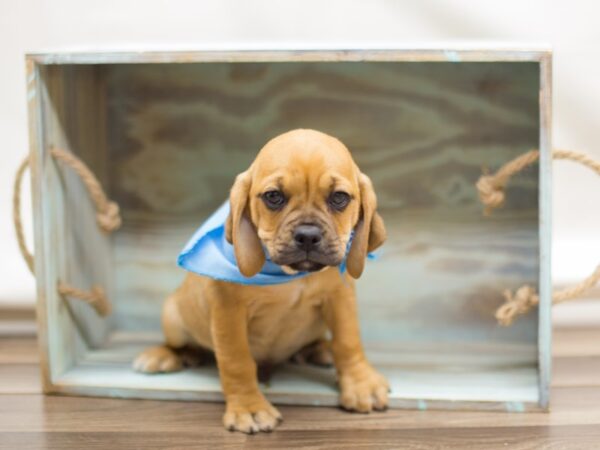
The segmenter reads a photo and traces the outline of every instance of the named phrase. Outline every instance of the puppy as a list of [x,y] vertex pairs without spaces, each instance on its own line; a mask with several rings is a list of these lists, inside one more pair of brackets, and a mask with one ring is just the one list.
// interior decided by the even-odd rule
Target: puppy
[[[281,284],[263,286],[235,284],[189,273],[182,284],[165,302],[162,313],[162,326],[166,344],[143,351],[133,364],[136,369],[148,373],[177,371],[183,366],[183,350],[195,347],[213,351],[216,358],[226,405],[223,421],[227,429],[250,433],[273,430],[283,418],[259,390],[256,365],[274,365],[285,361],[311,343],[322,343],[328,330],[331,335],[330,347],[338,377],[341,405],[344,409],[366,413],[387,408],[388,382],[367,362],[360,338],[354,282],[362,273],[367,253],[379,247],[385,240],[385,226],[377,211],[376,196],[369,178],[360,172],[347,148],[337,139],[313,130],[294,130],[274,138],[264,146],[248,170],[237,176],[230,193],[230,212],[225,225],[226,240],[233,245],[238,268],[245,277],[251,277],[259,272],[265,263],[266,254],[287,273],[312,272],[306,276]],[[340,271],[340,265],[345,261],[347,271]]]

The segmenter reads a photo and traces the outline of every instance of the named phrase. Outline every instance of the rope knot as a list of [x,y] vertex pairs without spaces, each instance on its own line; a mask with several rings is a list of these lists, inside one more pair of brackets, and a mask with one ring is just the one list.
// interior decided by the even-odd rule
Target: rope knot
[[70,285],[70,284],[59,281],[57,287],[58,292],[62,295],[76,298],[80,300],[84,301],[94,308],[99,315],[103,317],[111,313],[111,305],[106,296],[104,291],[101,287],[96,285],[92,286],[90,291],[82,290]]
[[97,213],[96,217],[98,225],[102,230],[106,232],[110,232],[114,231],[120,227],[122,222],[120,215],[120,210],[118,204],[112,201],[109,201],[103,210]]
[[[99,227],[104,231],[109,233],[119,228],[121,224],[121,218],[119,214],[119,206],[114,202],[108,200],[98,180],[88,167],[78,158],[74,154],[59,148],[50,148],[49,152],[54,159],[61,161],[73,170],[81,179],[96,209],[96,220]],[[15,230],[20,250],[31,272],[34,272],[34,257],[29,251],[26,246],[20,214],[20,189],[24,172],[30,167],[30,158],[26,157],[18,168],[14,183],[13,202],[13,217]],[[58,280],[57,290],[61,295],[75,298],[90,304],[101,317],[110,314],[111,305],[102,288],[94,285],[90,291],[79,289],[67,283]]]
[[502,293],[505,299],[505,304],[500,307],[496,312],[495,316],[499,323],[504,326],[508,326],[512,323],[516,316],[528,312],[531,308],[539,303],[539,297],[531,286],[525,285],[517,289],[514,295],[510,290],[506,290]]
[[504,185],[498,181],[496,177],[492,175],[482,175],[476,184],[480,200],[485,207],[484,214],[489,215],[493,209],[499,207],[504,203],[505,199]]
[[111,305],[106,296],[104,290],[100,286],[94,285],[91,290],[92,294],[90,301],[91,306],[95,309],[100,316],[104,317],[110,314],[111,310]]

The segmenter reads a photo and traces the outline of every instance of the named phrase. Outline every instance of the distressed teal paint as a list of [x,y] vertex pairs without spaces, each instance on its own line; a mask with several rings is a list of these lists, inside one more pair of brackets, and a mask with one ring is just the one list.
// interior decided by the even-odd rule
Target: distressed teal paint
[[[449,50],[432,50],[349,51],[219,52],[149,52],[110,54],[97,53],[61,55],[39,55],[30,57],[36,68],[49,64],[65,64],[65,67],[42,67],[44,77],[54,74],[57,79],[48,85],[69,81],[69,89],[58,89],[50,99],[46,94],[44,110],[32,115],[33,152],[36,157],[33,174],[38,177],[34,184],[39,197],[44,194],[44,204],[35,206],[37,226],[36,247],[38,282],[40,286],[41,335],[43,344],[52,346],[52,350],[45,349],[55,379],[48,381],[48,391],[93,395],[172,399],[221,400],[217,374],[205,369],[160,377],[133,377],[128,364],[133,356],[125,347],[138,338],[138,329],[124,327],[125,320],[137,323],[147,323],[136,318],[130,291],[115,289],[111,279],[113,267],[119,267],[117,278],[128,279],[133,267],[143,261],[145,276],[140,278],[147,289],[149,277],[158,286],[175,286],[177,279],[159,264],[152,266],[154,260],[141,252],[137,232],[135,238],[124,229],[115,234],[109,243],[101,245],[116,261],[130,246],[135,248],[135,256],[121,265],[111,265],[105,275],[92,273],[103,263],[110,263],[110,258],[103,256],[94,259],[94,264],[80,267],[66,266],[72,259],[60,255],[78,254],[89,257],[89,251],[74,252],[74,244],[63,245],[61,240],[52,239],[63,230],[65,236],[78,238],[78,233],[96,229],[92,211],[86,210],[81,214],[84,225],[61,219],[64,205],[68,206],[73,198],[50,202],[61,193],[55,172],[60,169],[44,155],[48,145],[63,145],[91,160],[90,164],[101,176],[105,161],[110,171],[113,160],[102,152],[105,144],[94,144],[96,135],[87,136],[88,141],[79,141],[81,126],[103,111],[84,110],[89,116],[62,106],[79,104],[70,100],[82,96],[98,74],[89,64],[106,64],[99,73],[122,75],[124,68],[115,69],[121,63],[154,63],[160,66],[161,78],[165,71],[171,71],[177,62],[189,69],[188,63],[192,61],[225,63],[266,61],[331,64],[345,76],[358,76],[364,68],[361,61],[393,62],[407,64],[414,72],[421,63],[442,62],[438,65],[459,73],[455,80],[465,81],[466,62],[493,62],[494,78],[482,80],[481,88],[493,93],[497,88],[495,78],[506,82],[506,77],[499,73],[500,61],[516,63],[545,61],[543,66],[549,71],[550,57],[549,52],[501,50],[489,51],[459,49]],[[435,322],[457,323],[464,318],[458,311],[455,317],[447,317],[448,305],[456,305],[453,291],[460,294],[469,287],[468,281],[490,273],[489,266],[472,269],[454,263],[454,255],[460,254],[456,244],[463,241],[448,239],[450,226],[444,225],[444,239],[436,240],[432,220],[427,219],[425,230],[412,231],[417,245],[410,247],[399,227],[409,224],[403,208],[396,222],[388,211],[386,220],[392,233],[386,249],[392,249],[395,241],[398,252],[389,251],[372,264],[381,266],[376,270],[368,271],[359,283],[365,343],[376,342],[374,347],[366,347],[373,364],[383,369],[392,382],[391,406],[416,408],[421,411],[430,408],[460,408],[495,409],[518,412],[535,407],[539,397],[540,407],[547,404],[550,350],[549,219],[549,157],[550,141],[549,90],[550,78],[546,76],[541,86],[540,148],[542,152],[540,167],[540,303],[539,340],[535,334],[531,320],[535,315],[520,319],[510,330],[491,327],[493,320],[482,312],[460,328],[438,327]],[[72,345],[74,339],[81,340],[62,299],[57,298],[55,291],[56,278],[65,272],[70,281],[84,285],[106,279],[102,284],[112,290],[116,312],[108,321],[98,321],[96,330],[108,325],[107,333],[132,332],[120,341],[101,341],[96,349],[83,348],[83,343]],[[276,402],[295,404],[332,405],[337,403],[338,392],[334,388],[334,373],[315,372],[310,375],[297,367],[291,367],[289,378],[282,379],[267,389]],[[396,315],[382,314],[380,309],[369,307],[369,295],[386,293],[385,279],[406,287],[399,299],[390,297],[387,306],[399,308]],[[535,255],[537,223],[531,223],[532,237],[521,230],[517,233],[524,245],[519,245],[515,236],[507,234],[507,241],[526,255]],[[146,289],[140,296],[141,312],[158,321],[158,306],[155,313],[152,308],[163,297],[158,290]],[[510,256],[496,250],[494,257],[506,259],[507,275],[517,284],[515,277],[536,268],[537,261],[531,260],[533,265],[510,268]],[[189,232],[177,229],[163,233],[156,242],[165,247]],[[403,174],[386,161],[381,177],[373,176],[374,182],[389,181]],[[468,298],[480,306],[486,304],[489,293],[475,286]],[[39,98],[44,96],[45,88],[42,83],[37,91],[30,89],[26,94],[33,100],[30,114],[39,108]],[[493,113],[522,124],[522,117],[515,111],[504,111],[496,104]],[[165,114],[182,114],[187,111],[179,102],[170,102],[160,111]],[[485,153],[485,163],[502,164],[507,155],[491,150]],[[473,239],[462,221],[457,232],[460,238],[468,234],[468,248],[477,248],[478,242]],[[464,162],[467,153],[460,149],[448,153],[448,162]],[[516,346],[501,352],[490,352],[490,341]],[[371,151],[362,155],[372,172],[378,160]],[[73,194],[79,193],[69,174],[65,173],[67,192]],[[118,76],[114,98],[120,98],[125,84]],[[395,209],[398,196],[381,195],[380,203],[392,202]],[[75,304],[79,309],[72,315],[80,321],[88,306]],[[472,350],[471,343],[489,345],[486,352]],[[431,111],[438,113],[438,109],[427,105],[422,109],[425,119]],[[391,103],[385,90],[381,100],[388,111]],[[409,352],[416,344],[428,345],[425,351]],[[434,160],[444,161],[443,154],[433,147]],[[415,86],[428,86],[426,77],[419,77]],[[102,353],[108,351],[115,342],[114,353],[98,360]],[[162,250],[150,247],[146,249],[153,258]],[[406,321],[411,314],[422,314],[422,320]],[[78,325],[91,332],[91,319]],[[367,91],[363,97],[371,103],[377,97]],[[59,112],[66,110],[68,114],[61,116],[51,110],[56,102]],[[356,66],[353,71],[339,69],[342,65],[349,66],[352,61]],[[430,262],[436,260],[446,261],[446,265],[431,266]],[[275,64],[268,72],[272,78],[277,74]],[[468,213],[473,217],[479,217],[479,208]],[[144,77],[149,76],[150,68],[135,68],[144,71]],[[117,368],[108,376],[103,375],[111,366]],[[391,264],[395,254],[402,265]],[[440,286],[441,293],[432,291],[432,285]],[[414,303],[407,293],[416,291]],[[400,75],[415,78],[414,73],[408,72]],[[503,242],[496,239],[495,245],[504,248]],[[476,236],[487,236],[476,228]],[[36,82],[33,72],[27,81]],[[433,277],[439,277],[440,283],[432,283]],[[87,206],[87,196],[83,196],[82,203]],[[528,93],[534,92],[530,87],[522,90]],[[324,71],[324,75],[331,76],[332,70]],[[442,95],[435,91],[434,101]],[[380,74],[390,77],[387,69]],[[281,94],[286,96],[290,90],[284,89]],[[531,145],[538,145],[535,135]],[[521,177],[518,182],[524,183],[528,179]],[[426,136],[432,136],[432,131],[428,128]],[[495,223],[493,217],[485,227]],[[250,84],[253,78],[242,78]],[[378,286],[377,292],[367,286]],[[434,191],[433,199],[442,191]],[[395,346],[385,346],[386,342],[392,342]],[[428,283],[415,282],[426,278]],[[417,116],[412,108],[412,120]],[[83,73],[88,77],[72,76]],[[202,67],[205,76],[209,69]],[[83,66],[75,69],[70,64]],[[417,88],[407,87],[412,93]],[[179,81],[193,78],[180,77]],[[90,369],[82,374],[83,367]],[[476,148],[472,154],[479,155]],[[181,242],[173,246],[178,249]],[[361,77],[368,80],[377,78]]]
[[552,346],[552,296],[551,251],[552,229],[552,138],[551,134],[552,76],[552,55],[548,52],[540,62],[540,132],[539,136],[540,144],[539,177],[539,285],[538,289],[540,301],[537,312],[538,316],[538,333],[539,403],[542,408],[548,408],[549,404],[552,358],[551,350]]
[[525,411],[525,408],[522,402],[506,402],[506,410],[509,412],[516,412],[520,413]]
[[445,52],[444,50],[444,55],[448,61],[453,62],[460,62],[461,60],[461,58],[458,52],[454,51],[446,50]]

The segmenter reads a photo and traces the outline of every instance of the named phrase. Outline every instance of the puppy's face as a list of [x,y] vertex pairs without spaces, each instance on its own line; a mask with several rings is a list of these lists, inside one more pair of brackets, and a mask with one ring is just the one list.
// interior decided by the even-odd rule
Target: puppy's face
[[289,273],[300,271],[316,271],[328,266],[337,266],[344,260],[352,231],[356,232],[348,254],[347,265],[349,273],[356,278],[361,274],[367,252],[381,245],[386,237],[383,223],[376,211],[376,199],[370,180],[359,171],[346,147],[336,139],[314,130],[295,130],[274,138],[262,149],[249,169],[237,177],[230,196],[231,212],[226,229],[227,239],[233,244],[239,268],[244,275],[251,276],[260,271],[265,260],[264,247],[273,262],[282,266]]
[[306,140],[294,139],[284,145],[268,146],[257,160],[254,170],[254,180],[250,194],[250,214],[258,234],[273,262],[296,271],[315,271],[327,266],[338,266],[343,260],[352,228],[358,219],[360,208],[357,200],[360,196],[356,171],[349,153],[337,142],[332,139]]

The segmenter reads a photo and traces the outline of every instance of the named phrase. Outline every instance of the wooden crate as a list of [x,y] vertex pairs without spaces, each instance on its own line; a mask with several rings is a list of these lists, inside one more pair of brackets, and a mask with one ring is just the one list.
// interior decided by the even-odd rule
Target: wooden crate
[[[224,200],[235,175],[245,169],[266,140],[291,128],[315,128],[339,137],[350,148],[359,166],[373,179],[390,238],[358,283],[362,333],[369,358],[392,382],[391,406],[423,409],[431,407],[494,409],[513,411],[547,407],[550,370],[550,157],[551,53],[546,50],[371,50],[141,52],[137,53],[48,53],[27,55],[39,327],[44,385],[47,393],[190,400],[222,400],[216,368],[210,366],[173,374],[147,376],[132,372],[130,361],[141,348],[160,341],[159,314],[164,297],[178,285],[184,274],[175,264],[176,255],[197,226]],[[333,370],[290,365],[277,372],[265,391],[275,403],[334,405],[337,395]],[[108,237],[97,229],[92,208],[80,180],[49,157],[52,145],[72,151],[89,165],[122,210],[123,228]],[[493,169],[531,148],[541,148],[540,164],[515,178],[506,206],[485,219],[474,186],[483,166]],[[539,287],[541,306],[506,329],[497,325],[492,314],[502,302],[502,291],[526,283]],[[55,290],[59,278],[84,288],[102,284],[113,303],[114,313],[102,320],[85,303],[61,298]]]

